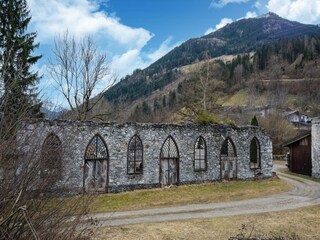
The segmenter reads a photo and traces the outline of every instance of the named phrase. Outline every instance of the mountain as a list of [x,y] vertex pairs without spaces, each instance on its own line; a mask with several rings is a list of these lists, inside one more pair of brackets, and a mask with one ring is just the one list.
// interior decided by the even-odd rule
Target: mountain
[[153,64],[148,68],[158,68],[159,65],[168,69],[190,64],[198,60],[203,60],[203,53],[207,50],[210,57],[216,57],[221,55],[236,54],[253,51],[255,51],[257,47],[263,44],[278,41],[279,39],[292,38],[300,36],[320,34],[320,28],[315,25],[308,25],[295,22],[284,19],[273,13],[269,13],[260,17],[256,18],[243,19],[232,23],[214,32],[199,38],[191,39],[184,43],[180,46],[173,50]]
[[67,111],[68,110],[61,108],[57,108],[53,110],[51,110],[45,106],[46,107],[41,107],[40,110],[42,114],[43,112],[44,118],[51,120],[58,119],[59,119],[65,111],[66,113]]
[[260,47],[266,44],[277,42],[281,39],[289,39],[306,36],[320,36],[320,26],[303,24],[296,22],[284,19],[273,13],[269,13],[257,18],[242,19],[232,23],[212,33],[198,38],[190,39],[174,49],[144,70],[137,69],[133,74],[124,78],[105,93],[105,100],[115,105],[122,103],[130,103],[142,97],[148,96],[153,92],[164,87],[179,77],[179,68],[183,66],[188,65],[203,60],[206,52],[212,58],[224,55],[231,54],[235,55],[248,52],[255,51]]

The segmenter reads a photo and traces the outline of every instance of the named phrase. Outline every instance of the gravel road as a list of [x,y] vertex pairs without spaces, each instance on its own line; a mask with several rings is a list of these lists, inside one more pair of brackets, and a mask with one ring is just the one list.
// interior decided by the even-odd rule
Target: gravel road
[[[285,174],[277,171],[282,165],[275,165],[274,168],[280,178],[287,181],[294,186],[291,191],[284,193],[260,198],[222,203],[200,204],[185,205],[177,207],[150,209],[133,211],[119,212],[91,214],[88,219],[93,219],[94,226],[115,226],[151,222],[161,222],[165,221],[220,217],[262,213],[286,210],[316,205],[320,204],[320,183]],[[87,227],[91,225],[88,223]]]

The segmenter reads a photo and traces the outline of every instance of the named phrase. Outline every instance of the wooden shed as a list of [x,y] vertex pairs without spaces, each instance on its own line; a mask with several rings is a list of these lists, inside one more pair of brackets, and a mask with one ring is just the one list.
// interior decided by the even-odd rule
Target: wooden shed
[[312,165],[311,160],[311,131],[305,131],[300,134],[294,138],[284,143],[283,146],[289,148],[288,162],[288,166],[291,172],[306,175],[311,176]]

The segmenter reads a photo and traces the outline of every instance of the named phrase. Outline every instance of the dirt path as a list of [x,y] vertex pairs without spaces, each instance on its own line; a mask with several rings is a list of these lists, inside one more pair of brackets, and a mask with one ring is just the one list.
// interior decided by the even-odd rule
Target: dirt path
[[[285,174],[277,171],[279,177],[287,181],[294,186],[293,190],[285,193],[260,198],[222,203],[200,204],[185,205],[179,207],[150,209],[133,211],[106,213],[92,214],[89,218],[93,220],[95,226],[114,226],[150,222],[156,222],[204,218],[210,218],[248,214],[252,214],[279,211],[304,207],[320,204],[320,183]],[[279,165],[275,165],[275,171],[282,166]]]

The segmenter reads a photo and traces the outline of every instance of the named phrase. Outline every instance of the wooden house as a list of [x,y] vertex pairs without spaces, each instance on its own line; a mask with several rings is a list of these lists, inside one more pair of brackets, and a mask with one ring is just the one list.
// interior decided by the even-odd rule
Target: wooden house
[[291,172],[306,175],[311,176],[312,165],[311,160],[311,131],[305,131],[300,134],[294,138],[284,143],[283,146],[289,148],[288,161],[288,168],[289,168]]

